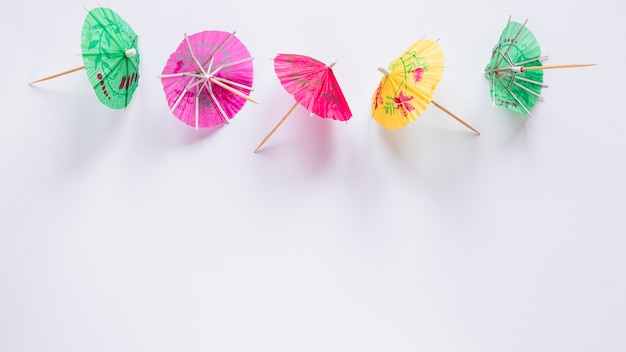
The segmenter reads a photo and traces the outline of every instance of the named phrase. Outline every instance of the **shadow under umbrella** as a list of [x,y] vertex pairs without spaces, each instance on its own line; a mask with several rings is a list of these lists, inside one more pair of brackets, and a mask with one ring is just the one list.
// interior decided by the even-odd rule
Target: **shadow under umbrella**
[[277,143],[273,143],[263,148],[263,153],[257,153],[261,157],[265,159],[271,159],[278,163],[279,169],[285,169],[287,173],[295,172],[299,174],[315,174],[325,169],[328,165],[331,159],[334,148],[334,138],[331,124],[326,123],[326,121],[312,117],[305,111],[299,110],[293,113],[293,118],[288,125],[283,127],[285,134],[289,134],[289,137],[283,137],[277,139]]

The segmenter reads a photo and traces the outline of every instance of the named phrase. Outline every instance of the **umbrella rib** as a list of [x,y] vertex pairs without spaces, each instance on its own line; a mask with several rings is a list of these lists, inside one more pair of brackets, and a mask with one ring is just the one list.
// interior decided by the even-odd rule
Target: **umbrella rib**
[[211,72],[213,67],[214,61],[214,56],[211,56],[206,72]]
[[486,72],[491,73],[497,73],[507,71],[513,71],[513,69],[515,65],[511,60],[507,53],[503,53],[500,51],[497,52],[501,55],[501,59],[505,60],[509,65],[508,67],[498,67],[487,70]]
[[549,57],[546,55],[545,56],[541,56],[536,58],[534,58],[519,62],[512,64],[515,66],[521,66],[521,65],[535,61],[540,61],[540,62],[545,60]]
[[514,66],[514,64],[508,52],[504,54],[500,53],[502,57],[510,66]]
[[231,87],[226,84],[216,80],[212,77],[208,79],[210,80],[209,81],[238,96],[253,103],[258,104],[258,102],[248,96],[237,90]]
[[530,93],[536,96],[541,100],[543,100],[543,97],[538,93],[533,91],[529,88],[517,82],[513,81],[510,82],[515,85]]
[[182,73],[164,74],[157,76],[157,78],[171,78],[186,77],[203,78],[205,77],[201,75],[194,72],[180,72]]
[[[525,27],[526,23],[527,23],[528,19],[526,19],[514,37],[511,41],[512,43],[516,41],[518,36],[519,36]],[[512,45],[508,45],[506,50],[504,54],[506,55],[510,49]],[[502,59],[500,59],[500,60],[496,62],[495,67],[497,68],[500,64],[502,61]]]
[[[513,92],[509,87],[509,86],[504,84],[503,80],[504,76],[498,76],[498,81],[508,92],[527,113],[529,116],[533,116],[532,115],[529,110],[519,99]],[[493,96],[493,101],[495,105],[495,92]]]
[[217,53],[218,50],[221,50],[224,45],[235,35],[236,31],[234,31],[230,33],[229,36],[224,39],[221,44],[216,47],[211,53],[209,57],[204,63],[205,65],[209,63],[208,62],[209,60],[213,60],[215,53]]
[[220,104],[218,100],[215,96],[210,86],[206,80],[204,83],[203,81],[203,87],[206,89],[217,108],[226,123],[230,123],[230,121]]
[[193,52],[193,50],[191,46],[191,44],[188,37],[186,33],[184,35],[187,46],[187,48],[189,51],[189,53],[195,64],[197,69],[201,71],[205,76],[206,74],[206,73],[202,66],[200,64],[198,60]]
[[548,88],[548,85],[538,81],[533,80],[526,78],[518,76],[520,75],[515,75],[514,78],[515,79],[530,83],[534,84],[539,85],[545,88]]
[[254,60],[254,58],[252,57],[248,57],[250,58],[247,58],[229,63],[223,64],[217,67],[214,71],[210,72],[209,76],[213,76],[221,70],[225,68],[231,67],[234,66],[250,61]]
[[198,80],[192,84],[191,84],[190,88],[193,88],[205,82],[207,80],[201,79]]
[[531,112],[529,110],[519,99],[511,90],[508,86],[505,86],[503,85],[505,88],[509,93],[520,105],[526,111],[529,116],[532,116]]
[[509,87],[511,86],[512,82],[513,82],[516,75],[514,72],[513,74],[509,74],[505,76],[503,76],[501,80],[503,83],[505,78],[507,79],[507,82],[506,86]]
[[[220,66],[208,76],[208,80],[217,85],[240,97],[252,102],[258,105],[258,102],[246,95],[241,92],[234,89],[226,84],[227,83],[231,84],[238,87],[252,91],[252,88],[244,85],[242,85],[224,78],[221,78],[213,76],[224,66]],[[213,63],[213,59],[212,58],[209,65],[209,69],[211,68]],[[243,59],[248,61],[253,58]],[[236,62],[232,64],[237,64]]]
[[496,84],[499,83],[505,87],[507,89],[509,84],[510,86],[510,79],[508,85],[505,85],[503,80],[505,79],[503,78],[507,78],[512,75],[515,76],[515,74],[510,71],[505,74],[501,74],[498,72],[494,71],[490,73],[493,74],[495,78],[492,82],[492,101],[495,105],[495,95],[496,97],[495,88]]
[[225,78],[219,77],[211,77],[214,79],[221,82],[229,84],[232,86],[233,86],[251,91],[255,90],[252,87],[241,84]]
[[199,88],[196,92],[195,97],[195,127],[196,131],[198,129],[199,117],[199,94],[201,90]]
[[187,92],[190,87],[191,89],[191,79],[190,81],[187,85],[181,92],[174,104],[172,106],[170,110],[170,113],[174,113],[173,112],[179,104],[183,97]]

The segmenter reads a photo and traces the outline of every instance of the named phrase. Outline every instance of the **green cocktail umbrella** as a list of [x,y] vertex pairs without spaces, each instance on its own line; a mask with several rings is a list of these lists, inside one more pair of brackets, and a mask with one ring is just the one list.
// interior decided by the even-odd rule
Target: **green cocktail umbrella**
[[131,27],[115,12],[107,8],[98,7],[88,12],[83,25],[81,47],[84,66],[75,68],[31,82],[32,84],[54,78],[65,74],[84,69],[92,86],[99,100],[105,105],[114,109],[119,109],[127,107],[138,84],[139,74],[138,69],[140,57],[137,47],[138,37]]
[[518,113],[531,115],[530,111],[541,98],[541,89],[548,87],[543,82],[543,70],[547,69],[591,66],[596,64],[576,64],[543,66],[542,61],[546,60],[548,56],[541,56],[541,49],[534,35],[526,26],[527,20],[522,24],[510,20],[503,31],[498,42],[493,48],[491,59],[485,70],[486,75],[490,82],[490,92],[492,101],[496,105],[505,107]]

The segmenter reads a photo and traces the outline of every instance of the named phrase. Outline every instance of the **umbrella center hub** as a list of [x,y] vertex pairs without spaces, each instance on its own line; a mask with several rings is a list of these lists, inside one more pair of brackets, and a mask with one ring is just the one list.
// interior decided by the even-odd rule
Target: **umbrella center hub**
[[208,80],[209,80],[214,77],[214,72],[210,72],[208,71],[204,72],[201,70],[199,70],[195,73],[198,73],[196,74],[202,77],[200,79],[205,81]]
[[137,52],[136,49],[132,48],[127,50],[126,49],[125,56],[127,57],[131,57],[136,56]]

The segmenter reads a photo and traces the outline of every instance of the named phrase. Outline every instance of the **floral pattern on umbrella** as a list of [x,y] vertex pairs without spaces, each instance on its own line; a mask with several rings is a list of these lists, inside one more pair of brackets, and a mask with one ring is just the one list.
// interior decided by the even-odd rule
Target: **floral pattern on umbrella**
[[384,74],[372,98],[372,118],[385,127],[394,130],[402,128],[408,123],[415,121],[431,103],[476,133],[481,134],[466,122],[433,100],[434,91],[443,76],[444,60],[443,53],[437,41],[422,39],[416,42],[401,55],[391,62],[388,68],[378,67],[379,71]]
[[390,129],[398,129],[415,120],[426,108],[430,103],[434,94],[434,90],[443,75],[443,54],[436,41],[422,39],[413,44],[410,48],[392,62],[387,69],[380,69],[385,75],[378,86],[373,98],[372,115],[377,122]]

